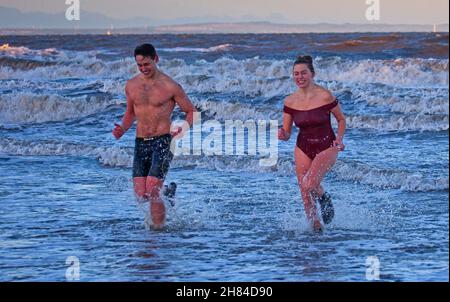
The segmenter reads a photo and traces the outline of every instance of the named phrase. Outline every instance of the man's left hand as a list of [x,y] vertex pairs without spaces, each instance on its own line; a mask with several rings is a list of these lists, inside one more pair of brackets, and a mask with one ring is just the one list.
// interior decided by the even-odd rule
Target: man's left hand
[[180,134],[182,133],[183,129],[182,127],[177,127],[177,128],[170,132],[170,133],[172,136],[172,138],[174,138]]

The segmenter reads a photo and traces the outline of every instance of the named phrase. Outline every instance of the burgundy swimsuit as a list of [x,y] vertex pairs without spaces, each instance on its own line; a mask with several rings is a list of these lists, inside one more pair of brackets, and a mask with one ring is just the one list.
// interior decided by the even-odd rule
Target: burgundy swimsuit
[[336,138],[331,125],[330,113],[333,108],[338,105],[338,101],[336,98],[333,102],[319,107],[308,110],[298,110],[285,106],[283,110],[286,113],[291,115],[296,126],[300,128],[300,130],[296,144],[312,161],[316,155],[332,146],[333,142]]

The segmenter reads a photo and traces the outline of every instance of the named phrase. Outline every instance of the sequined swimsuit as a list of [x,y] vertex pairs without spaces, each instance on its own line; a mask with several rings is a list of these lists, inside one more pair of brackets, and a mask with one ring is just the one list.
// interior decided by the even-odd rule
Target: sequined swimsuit
[[319,107],[308,110],[299,110],[284,106],[283,112],[291,115],[296,126],[300,128],[300,130],[296,144],[312,161],[316,156],[316,155],[332,146],[333,142],[336,138],[331,125],[330,113],[333,108],[338,105],[338,101],[336,98],[333,102]]

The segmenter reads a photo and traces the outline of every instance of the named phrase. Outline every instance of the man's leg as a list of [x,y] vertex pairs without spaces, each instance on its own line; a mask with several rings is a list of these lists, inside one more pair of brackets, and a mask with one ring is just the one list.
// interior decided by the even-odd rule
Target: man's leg
[[148,147],[142,140],[136,139],[135,144],[135,148],[133,162],[133,173],[132,171],[133,178],[135,197],[139,203],[143,203],[147,201],[146,190],[146,180],[151,163],[146,159],[151,155],[151,151]]
[[147,197],[150,202],[150,212],[152,219],[152,227],[156,229],[160,229],[164,227],[165,221],[165,208],[164,203],[160,196],[161,189],[163,185],[164,180],[151,176],[146,177],[146,183],[145,188]]
[[134,190],[136,198],[139,203],[142,203],[147,201],[146,190],[146,177],[134,177],[133,180],[134,186]]
[[161,198],[161,194],[163,186],[164,180],[168,172],[173,155],[170,151],[170,145],[171,137],[170,134],[159,137],[157,140],[153,141],[154,147],[152,155],[151,166],[146,181],[146,193],[150,202],[150,212],[153,224],[153,228],[160,229],[164,227],[165,221],[165,207],[164,202]]

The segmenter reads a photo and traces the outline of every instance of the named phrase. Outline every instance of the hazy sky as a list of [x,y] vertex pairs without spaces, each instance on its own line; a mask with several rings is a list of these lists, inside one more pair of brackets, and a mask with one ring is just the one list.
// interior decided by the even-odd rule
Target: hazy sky
[[[135,17],[148,17],[161,20],[169,19],[173,20],[177,19],[196,18],[197,23],[203,17],[219,17],[221,22],[225,20],[236,21],[268,21],[282,23],[317,23],[321,22],[334,23],[367,23],[365,12],[368,6],[365,0],[80,0],[82,10],[99,13],[112,17],[124,19]],[[449,0],[380,0],[380,23],[403,24],[423,24],[448,23],[449,15]],[[0,0],[0,6],[11,7],[27,12],[36,11],[57,13],[65,11],[68,6],[65,4],[66,0]]]

